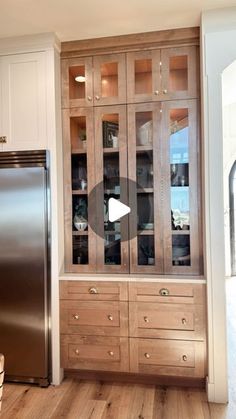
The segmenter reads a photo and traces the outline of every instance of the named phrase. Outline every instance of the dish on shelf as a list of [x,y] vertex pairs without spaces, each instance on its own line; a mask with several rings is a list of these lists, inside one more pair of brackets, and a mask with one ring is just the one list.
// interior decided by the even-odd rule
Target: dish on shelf
[[152,142],[152,134],[153,130],[152,121],[149,121],[147,122],[141,126],[139,128],[137,132],[137,144],[140,145],[150,145]]

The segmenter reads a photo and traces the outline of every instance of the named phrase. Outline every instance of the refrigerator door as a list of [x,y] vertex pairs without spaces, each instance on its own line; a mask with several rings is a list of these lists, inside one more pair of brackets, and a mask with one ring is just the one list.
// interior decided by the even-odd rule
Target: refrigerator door
[[44,168],[36,167],[32,168],[10,168],[0,170],[0,351],[5,355],[5,369],[7,376],[23,377],[27,378],[47,377],[48,371],[48,324],[47,301],[47,240],[46,173]]

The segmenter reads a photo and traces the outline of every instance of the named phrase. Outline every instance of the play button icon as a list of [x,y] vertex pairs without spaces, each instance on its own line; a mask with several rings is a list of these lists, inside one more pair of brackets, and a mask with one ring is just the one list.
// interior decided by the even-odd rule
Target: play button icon
[[110,198],[108,202],[108,212],[109,220],[110,222],[114,222],[120,219],[131,211],[130,207],[124,204],[120,201],[118,199]]

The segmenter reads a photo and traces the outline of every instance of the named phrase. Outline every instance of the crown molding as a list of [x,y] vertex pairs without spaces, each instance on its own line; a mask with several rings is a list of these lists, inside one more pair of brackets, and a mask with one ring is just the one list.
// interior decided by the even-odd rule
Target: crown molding
[[5,38],[0,39],[0,55],[7,55],[21,53],[25,53],[43,51],[54,49],[60,53],[61,48],[61,44],[57,36],[53,33],[42,33],[44,34],[28,35],[15,37]]

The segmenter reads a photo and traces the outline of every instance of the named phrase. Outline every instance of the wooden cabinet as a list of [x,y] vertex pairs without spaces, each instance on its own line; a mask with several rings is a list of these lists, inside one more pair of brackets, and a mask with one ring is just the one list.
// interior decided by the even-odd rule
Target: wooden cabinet
[[[171,45],[171,32],[167,41],[165,33],[161,43],[143,43],[139,46],[126,43],[122,51],[120,38],[113,49],[110,42],[101,41],[102,47],[98,50],[81,43],[81,49],[70,51],[62,58],[62,93],[64,149],[65,207],[65,262],[67,272],[121,273],[197,275],[202,274],[201,216],[200,179],[198,45],[187,38],[179,44],[174,40]],[[117,199],[131,208],[130,215],[113,222],[109,221],[109,198]]]
[[206,359],[205,298],[205,286],[200,284],[191,284],[148,282],[106,282],[102,281],[95,283],[83,281],[60,281],[60,320],[62,367],[67,368],[115,371],[200,378],[205,377]]
[[46,107],[47,103],[46,76],[46,56],[45,52],[31,52],[33,53],[10,55],[0,57],[0,89],[1,93],[0,106],[1,110],[0,123],[0,139],[1,147],[0,151],[23,150],[40,149],[47,148],[47,118]]
[[192,46],[191,47],[165,48],[158,50],[132,52],[127,54],[127,99],[128,103],[144,102],[151,101],[160,101],[174,99],[185,99],[198,97],[199,93],[197,72],[198,72],[196,52],[196,47]]
[[82,58],[75,58],[62,61],[62,108],[76,107],[95,106],[126,103],[126,77],[125,54],[109,54],[106,55]]

